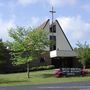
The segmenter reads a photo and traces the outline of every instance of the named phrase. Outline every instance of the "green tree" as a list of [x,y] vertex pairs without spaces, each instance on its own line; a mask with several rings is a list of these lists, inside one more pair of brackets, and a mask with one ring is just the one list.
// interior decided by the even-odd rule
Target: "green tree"
[[84,69],[86,66],[86,61],[90,59],[90,51],[89,44],[86,43],[86,42],[83,44],[82,45],[79,41],[76,45],[79,47],[76,49],[76,51],[78,55],[79,60],[83,66]]
[[44,51],[45,53],[45,49],[48,47],[49,47],[50,42],[48,38],[48,34],[45,30],[39,29],[35,29],[29,33],[26,39],[27,44],[30,48],[32,56],[34,55],[34,57],[40,56]]
[[10,71],[11,67],[11,62],[10,57],[11,57],[7,48],[5,47],[4,42],[3,43],[1,39],[0,42],[0,72],[5,73]]
[[33,59],[38,57],[36,56],[39,56],[49,44],[49,41],[47,36],[48,34],[45,30],[39,29],[35,29],[20,27],[16,27],[18,28],[11,28],[9,31],[9,35],[12,39],[13,37],[13,42],[11,42],[9,43],[11,50],[15,51],[14,52],[16,51],[17,53],[13,53],[14,58],[14,62],[19,63],[19,64],[22,63],[27,63],[27,67],[28,77],[29,79],[29,62],[33,60],[35,60]]

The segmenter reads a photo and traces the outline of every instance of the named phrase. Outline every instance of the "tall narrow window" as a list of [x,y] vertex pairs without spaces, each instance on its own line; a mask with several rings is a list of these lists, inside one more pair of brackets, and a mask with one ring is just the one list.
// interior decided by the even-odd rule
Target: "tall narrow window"
[[56,33],[56,25],[51,25],[50,30],[51,33]]
[[54,35],[50,36],[51,46],[50,47],[50,51],[55,50],[56,50],[56,36],[52,36]]

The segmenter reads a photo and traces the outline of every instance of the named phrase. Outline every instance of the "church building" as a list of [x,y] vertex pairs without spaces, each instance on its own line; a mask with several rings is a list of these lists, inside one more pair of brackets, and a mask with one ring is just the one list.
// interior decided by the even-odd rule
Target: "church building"
[[49,47],[48,46],[46,51],[48,52],[48,53],[44,55],[42,55],[41,59],[34,62],[33,63],[34,65],[38,64],[39,66],[42,65],[55,65],[55,67],[65,67],[63,68],[67,67],[72,68],[70,67],[75,67],[76,59],[76,53],[74,52],[72,47],[63,30],[61,26],[58,21],[59,20],[53,20],[53,15],[55,12],[54,10],[53,12],[53,7],[51,12],[50,10],[51,14],[52,12],[52,24],[50,20],[51,19],[49,19],[43,23],[43,24],[38,27],[39,28],[45,30],[49,33],[48,38],[49,40],[53,40],[54,42],[54,44]]
[[57,67],[73,67],[75,63],[75,61],[76,53],[74,52],[72,47],[63,30],[58,21],[59,20],[55,20],[52,25],[51,23],[50,25],[50,19],[47,20],[47,21],[42,24],[39,28],[41,28],[47,31],[48,33],[49,31],[49,36],[48,37],[49,39],[54,41],[55,43],[48,48],[47,47],[47,51],[49,51],[49,57],[48,62],[51,64],[56,66]]

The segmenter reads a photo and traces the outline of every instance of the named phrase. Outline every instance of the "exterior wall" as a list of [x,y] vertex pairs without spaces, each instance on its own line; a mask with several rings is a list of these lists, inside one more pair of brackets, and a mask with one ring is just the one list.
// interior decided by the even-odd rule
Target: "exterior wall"
[[60,57],[76,57],[76,53],[75,52],[70,50],[64,50],[66,51],[62,50],[59,50],[61,51],[57,51],[57,56]]
[[72,49],[69,44],[63,32],[57,22],[55,22],[56,24],[56,46],[57,50],[72,50]]
[[75,57],[76,55],[76,54],[73,50],[69,42],[62,29],[60,25],[57,20],[52,24],[56,25],[56,33],[50,33],[50,19],[45,26],[44,29],[45,30],[49,33],[48,39],[49,37],[50,39],[50,35],[52,35],[56,36],[56,50],[51,51],[50,50],[49,46],[48,48],[47,46],[46,51],[50,51],[50,52],[49,56],[51,57],[49,58],[60,57]]
[[[65,34],[64,33],[61,29],[60,25],[56,22],[58,21],[55,21],[54,23],[56,26],[56,33],[53,33],[54,36],[56,36],[56,50],[72,50],[71,46],[70,45],[70,44],[66,38]],[[45,27],[43,24],[43,29],[47,31],[49,34],[48,38],[51,37],[49,36],[53,34],[49,32],[50,30],[50,20],[47,22],[46,23]],[[49,47],[48,47],[45,49],[49,51]]]
[[51,58],[60,57],[76,57],[76,53],[74,51],[68,50],[54,50],[50,52],[50,56]]
[[[73,50],[69,42],[62,29],[60,25],[57,20],[54,22],[54,25],[56,25],[56,33],[53,33],[54,36],[56,36],[56,50],[66,50],[64,51],[69,50],[73,51]],[[50,33],[50,20],[48,19],[47,21],[42,24],[39,28],[41,28],[45,30],[49,33],[48,37],[49,39],[51,34],[52,36],[52,33]],[[48,52],[50,50],[48,46],[46,49]]]
[[[50,20],[49,20],[43,29],[49,34],[50,22]],[[49,47],[46,47],[45,50],[48,51],[50,50]],[[48,34],[48,38],[49,40],[49,36]]]
[[[34,61],[31,63],[30,62],[31,68],[33,66],[37,66],[50,65],[52,63],[51,59],[58,57],[75,57],[75,53],[72,48],[70,44],[63,31],[57,20],[53,23],[56,25],[56,33],[53,33],[54,36],[56,36],[56,50],[50,52],[50,47],[46,47],[45,50],[49,52],[48,53],[41,56],[45,58],[45,62],[41,62],[43,63],[40,62],[40,57],[39,59]],[[52,33],[50,33],[50,20],[47,20],[46,22],[42,24],[39,28],[41,28],[47,31],[49,35],[48,34],[48,39],[50,39],[50,35],[52,35]]]
[[30,63],[30,67],[35,67],[40,66],[51,65],[51,59],[49,58],[50,56],[49,57],[49,52],[46,53],[41,56],[42,58],[43,56],[44,60],[45,61],[41,62],[39,57],[38,59],[33,61]]
[[57,68],[71,68],[76,66],[77,64],[76,65],[76,60],[73,59],[76,57],[55,57],[57,58],[52,58],[52,64]]

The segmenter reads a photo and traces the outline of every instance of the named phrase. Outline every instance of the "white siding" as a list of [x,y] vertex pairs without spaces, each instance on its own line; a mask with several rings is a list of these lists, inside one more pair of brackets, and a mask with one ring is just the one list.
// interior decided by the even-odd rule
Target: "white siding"
[[57,51],[55,49],[54,51],[50,51],[50,56],[51,58],[56,57],[57,57]]
[[75,52],[70,50],[64,50],[66,51],[59,50],[61,51],[57,51],[57,56],[64,57],[75,57],[76,55],[76,53]]
[[[44,30],[46,30],[49,35],[50,22],[50,19],[44,28]],[[46,47],[45,50],[48,51],[49,51],[49,47]],[[48,34],[48,38],[49,40],[49,36]]]
[[59,50],[72,50],[72,49],[69,44],[65,36],[57,22],[55,22],[56,24],[56,48]]
[[[57,19],[54,23],[55,26],[56,24],[56,33],[53,33],[54,36],[56,36],[56,50],[50,51],[50,56],[51,58],[56,57],[72,57],[76,56],[76,54],[73,50],[69,42],[62,29],[61,28],[61,27],[58,22]],[[45,28],[43,29],[45,30],[49,33],[48,38],[49,40],[51,34],[52,36],[52,33],[50,33],[50,20],[47,20],[46,23],[42,24],[43,25],[39,27]],[[48,51],[51,49],[48,47],[46,47],[45,50]]]

